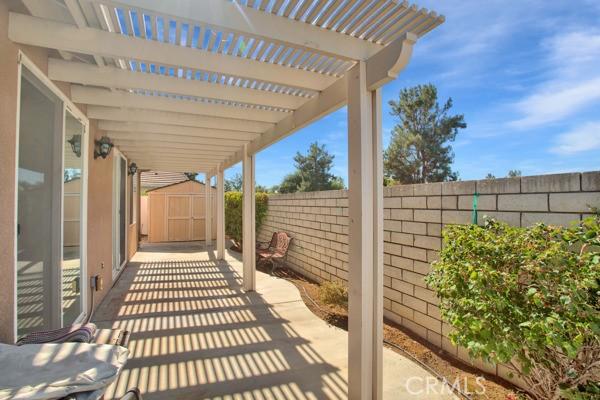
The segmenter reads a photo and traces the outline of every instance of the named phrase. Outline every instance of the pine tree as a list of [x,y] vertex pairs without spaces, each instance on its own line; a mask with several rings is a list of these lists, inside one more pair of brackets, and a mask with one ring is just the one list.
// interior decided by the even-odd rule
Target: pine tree
[[345,187],[341,178],[331,174],[331,169],[333,165],[334,156],[327,151],[325,145],[320,145],[316,142],[311,144],[306,156],[298,152],[294,158],[296,169],[293,173],[287,175],[283,180],[278,189],[280,193],[305,192],[338,189]]
[[437,90],[435,86],[430,84],[404,89],[400,92],[399,100],[389,102],[392,109],[391,114],[399,119],[399,123],[394,127],[390,144],[384,153],[384,173],[387,177],[404,184],[435,182],[451,180],[456,180],[458,176],[457,172],[452,171],[451,167],[454,157],[450,143],[454,141],[460,129],[466,128],[463,115],[449,115],[449,111],[452,107],[452,99],[448,99],[444,105],[440,107],[437,98]]

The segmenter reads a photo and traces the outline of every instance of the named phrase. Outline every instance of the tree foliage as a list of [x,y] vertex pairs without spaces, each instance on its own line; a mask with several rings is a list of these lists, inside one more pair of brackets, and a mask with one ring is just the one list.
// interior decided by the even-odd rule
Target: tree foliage
[[384,172],[386,176],[403,184],[437,182],[457,179],[458,174],[450,169],[454,156],[450,143],[454,141],[460,129],[466,128],[463,115],[448,115],[453,103],[450,97],[442,107],[438,103],[436,87],[432,84],[427,84],[404,89],[400,92],[399,101],[390,101],[391,114],[399,119],[399,123],[394,127],[390,144],[384,153]]
[[294,159],[296,171],[284,177],[283,181],[278,187],[278,191],[281,193],[306,192],[328,190],[340,189],[344,188],[343,180],[330,172],[333,165],[334,156],[327,151],[325,145],[320,145],[316,142],[311,144],[306,155],[297,152]]
[[231,179],[225,179],[224,186],[224,191],[227,192],[238,192],[242,190],[243,178],[241,174],[240,173],[236,173]]
[[468,349],[471,356],[498,363],[505,363],[526,383],[531,395],[538,399],[561,399],[579,393],[582,388],[593,388],[594,374],[598,374],[600,365],[600,218],[595,216],[569,228],[564,228],[539,224],[530,228],[517,228],[489,219],[484,225],[448,226],[444,231],[444,245],[439,260],[426,280],[440,298],[440,309],[443,317],[454,329],[450,336],[453,342]]
[[[241,248],[243,232],[243,224],[242,213],[243,207],[243,194],[238,191],[225,192],[225,233],[234,241],[237,246]],[[267,215],[268,205],[268,194],[260,192],[255,194],[255,230],[258,232]]]
[[514,169],[509,171],[507,175],[509,177],[518,177],[522,176],[522,172],[519,170]]

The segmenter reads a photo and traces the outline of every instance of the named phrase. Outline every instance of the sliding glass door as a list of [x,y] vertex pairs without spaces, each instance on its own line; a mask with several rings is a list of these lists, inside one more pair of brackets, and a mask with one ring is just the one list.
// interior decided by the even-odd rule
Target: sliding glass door
[[59,288],[55,283],[59,273],[56,267],[60,265],[61,207],[62,166],[61,155],[63,104],[61,100],[43,85],[31,72],[23,67],[21,83],[19,140],[18,186],[17,259],[17,334],[20,335],[34,331],[53,328],[61,324],[58,304]]
[[127,259],[127,251],[126,247],[127,239],[127,185],[127,161],[118,150],[114,150],[114,165],[113,188],[114,186],[113,231],[114,243],[113,279],[119,274]]
[[18,144],[17,197],[17,219],[16,294],[17,300],[16,333],[17,337],[31,332],[56,328],[72,323],[83,316],[85,287],[83,276],[85,265],[85,214],[87,122],[70,110],[56,88],[52,89],[39,72],[21,65]]

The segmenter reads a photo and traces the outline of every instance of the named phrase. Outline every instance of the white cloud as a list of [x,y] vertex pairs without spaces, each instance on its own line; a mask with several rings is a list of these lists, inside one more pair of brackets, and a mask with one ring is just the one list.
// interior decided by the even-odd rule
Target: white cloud
[[527,96],[515,102],[513,106],[522,116],[510,122],[510,126],[517,128],[533,128],[564,120],[591,105],[600,102],[600,68],[598,67],[600,58],[600,32],[581,31],[557,35],[544,43],[544,47],[547,51],[545,62],[547,69],[543,81]]
[[551,150],[554,153],[565,155],[570,155],[578,153],[600,149],[600,121],[596,121],[586,123],[558,136],[555,145]]

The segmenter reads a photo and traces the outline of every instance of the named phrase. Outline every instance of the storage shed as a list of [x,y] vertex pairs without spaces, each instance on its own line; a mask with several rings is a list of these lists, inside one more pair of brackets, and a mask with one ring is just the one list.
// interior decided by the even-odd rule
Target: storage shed
[[[148,241],[152,243],[159,242],[193,241],[206,240],[206,192],[204,183],[189,180],[148,191]],[[212,239],[216,239],[216,203],[214,199],[216,195],[216,189],[211,187],[210,195],[212,230]]]

